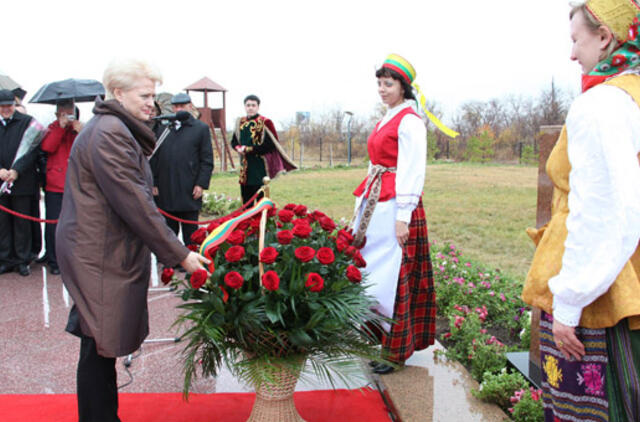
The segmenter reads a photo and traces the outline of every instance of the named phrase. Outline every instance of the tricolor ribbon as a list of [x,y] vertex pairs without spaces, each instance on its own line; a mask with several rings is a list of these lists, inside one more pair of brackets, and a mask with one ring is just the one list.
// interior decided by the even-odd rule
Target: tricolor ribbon
[[213,230],[207,237],[200,246],[199,253],[207,258],[211,261],[209,268],[209,272],[214,272],[213,259],[210,252],[215,248],[224,242],[231,233],[241,222],[270,209],[275,207],[275,203],[270,198],[262,198],[258,203],[241,214],[225,222]]
[[446,135],[452,138],[458,137],[459,133],[449,128],[440,121],[434,114],[427,110],[426,105],[426,98],[420,89],[419,85],[415,81],[412,85],[416,90],[419,95],[419,99],[418,102],[426,115],[431,122],[442,132]]

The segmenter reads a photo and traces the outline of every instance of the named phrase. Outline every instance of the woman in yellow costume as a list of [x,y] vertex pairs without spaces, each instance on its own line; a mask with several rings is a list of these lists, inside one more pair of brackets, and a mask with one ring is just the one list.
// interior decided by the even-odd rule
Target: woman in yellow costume
[[640,7],[634,0],[589,0],[572,6],[570,17],[571,36],[573,43],[571,58],[583,66],[583,92],[572,104],[562,133],[548,160],[546,170],[554,185],[551,221],[532,236],[538,245],[523,291],[523,300],[543,310],[540,327],[540,342],[543,396],[546,421],[640,421],[640,247],[640,166],[640,39],[638,35],[638,19]]

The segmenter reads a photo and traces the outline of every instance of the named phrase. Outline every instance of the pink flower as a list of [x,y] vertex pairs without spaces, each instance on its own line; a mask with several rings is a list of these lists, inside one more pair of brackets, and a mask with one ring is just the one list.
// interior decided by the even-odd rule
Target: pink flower
[[586,392],[589,394],[599,396],[603,396],[604,394],[603,388],[604,384],[604,376],[601,372],[600,366],[596,364],[586,364],[581,366],[582,372],[578,374],[578,382],[581,386],[584,382],[586,388]]
[[500,293],[500,297],[501,301],[504,301],[502,302],[506,301],[506,298],[504,294],[502,293]]
[[456,328],[460,328],[465,320],[465,318],[461,316],[457,315],[455,316],[454,325]]
[[470,262],[466,262],[464,265],[467,267],[471,267],[471,263]]

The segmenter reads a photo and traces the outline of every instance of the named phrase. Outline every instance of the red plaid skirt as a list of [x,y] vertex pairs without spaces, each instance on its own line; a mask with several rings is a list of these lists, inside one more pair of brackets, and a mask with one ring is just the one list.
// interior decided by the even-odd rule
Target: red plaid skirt
[[413,213],[409,227],[409,237],[407,243],[403,249],[403,257],[399,276],[394,309],[393,322],[389,333],[382,336],[383,356],[394,362],[404,362],[417,350],[422,350],[433,344],[435,340],[436,322],[436,301],[431,259],[429,250],[427,222],[421,199]]

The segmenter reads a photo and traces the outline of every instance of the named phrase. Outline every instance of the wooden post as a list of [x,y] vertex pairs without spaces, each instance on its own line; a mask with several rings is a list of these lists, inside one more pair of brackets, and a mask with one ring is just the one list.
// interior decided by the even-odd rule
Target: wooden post
[[[537,200],[536,227],[539,228],[545,225],[551,219],[551,208],[553,193],[553,185],[546,172],[546,164],[549,156],[558,139],[562,126],[540,126],[541,134],[539,144],[539,158],[538,177]],[[530,378],[539,385],[541,381],[541,371],[540,348],[539,328],[541,312],[537,307],[532,310],[531,333],[531,339],[529,357],[529,372]]]
[[330,152],[330,156],[329,165],[332,169],[333,165],[333,153],[332,144],[330,144],[329,146]]

